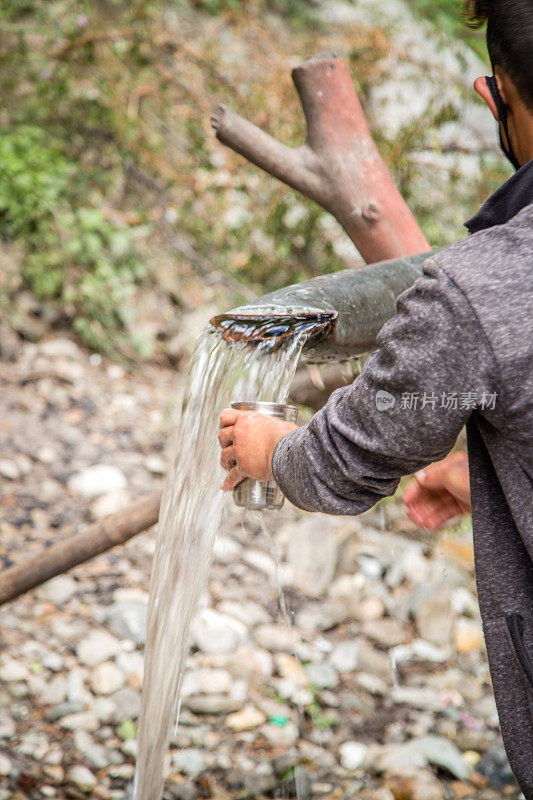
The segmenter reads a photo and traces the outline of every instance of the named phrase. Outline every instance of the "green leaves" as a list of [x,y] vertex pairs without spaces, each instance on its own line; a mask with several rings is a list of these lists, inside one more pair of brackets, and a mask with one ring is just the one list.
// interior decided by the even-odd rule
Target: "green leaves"
[[140,348],[146,353],[147,343],[130,336],[128,327],[133,320],[133,298],[136,284],[146,271],[135,249],[131,227],[107,220],[100,208],[80,205],[84,190],[83,180],[75,163],[63,153],[60,143],[41,127],[21,124],[0,136],[0,235],[8,239],[22,239],[28,252],[24,270],[24,280],[39,298],[56,300],[73,319],[74,326],[82,339],[92,347],[114,357],[129,355]]

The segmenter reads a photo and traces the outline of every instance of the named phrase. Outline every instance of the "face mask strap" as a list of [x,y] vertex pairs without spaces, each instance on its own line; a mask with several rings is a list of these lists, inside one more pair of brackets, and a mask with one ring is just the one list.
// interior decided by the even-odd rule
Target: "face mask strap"
[[495,103],[499,119],[505,132],[507,143],[507,147],[504,146],[500,134],[500,141],[503,151],[515,169],[518,170],[520,166],[513,149],[509,135],[508,122],[508,109],[503,99],[498,86],[496,77],[494,75],[485,77],[487,86]]

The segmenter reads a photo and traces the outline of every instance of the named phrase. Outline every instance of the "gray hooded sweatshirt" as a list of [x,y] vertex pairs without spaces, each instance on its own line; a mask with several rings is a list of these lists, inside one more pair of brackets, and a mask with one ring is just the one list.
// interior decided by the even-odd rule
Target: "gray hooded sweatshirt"
[[[397,300],[397,315],[384,326],[378,337],[378,350],[370,356],[361,375],[349,386],[336,390],[325,407],[305,425],[281,439],[274,453],[272,467],[275,479],[291,502],[305,510],[348,515],[360,514],[397,489],[400,478],[443,458],[453,447],[461,428],[466,425],[467,433],[477,585],[491,673],[504,741],[511,765],[527,800],[533,800],[533,203],[531,190],[529,204],[504,224],[482,230],[442,250],[424,263],[424,275]],[[523,169],[533,177],[532,163]]]

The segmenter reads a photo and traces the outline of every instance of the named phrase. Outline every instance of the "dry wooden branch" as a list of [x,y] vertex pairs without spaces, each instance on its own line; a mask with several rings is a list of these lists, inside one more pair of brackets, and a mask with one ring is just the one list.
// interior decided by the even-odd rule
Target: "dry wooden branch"
[[5,603],[32,589],[53,577],[70,569],[117,545],[124,543],[135,535],[148,529],[157,522],[162,492],[156,491],[132,503],[122,510],[101,520],[81,532],[66,538],[24,562],[0,572],[0,605]]
[[218,104],[213,111],[211,121],[219,140],[267,172],[315,201],[336,217],[367,262],[416,254],[430,249],[428,243],[397,188],[373,141],[347,69],[342,61],[333,54],[323,53],[309,59],[292,71],[292,75],[307,122],[307,143],[299,148],[290,148],[224,106]]

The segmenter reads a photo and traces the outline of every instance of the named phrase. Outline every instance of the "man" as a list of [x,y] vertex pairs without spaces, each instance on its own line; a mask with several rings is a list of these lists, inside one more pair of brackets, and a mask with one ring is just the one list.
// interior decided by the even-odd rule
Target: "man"
[[[398,314],[379,332],[378,348],[354,383],[335,392],[325,406],[302,428],[250,412],[227,409],[221,413],[221,463],[229,472],[222,488],[229,490],[247,475],[262,481],[273,477],[290,500],[301,508],[335,514],[360,514],[395,491],[402,476],[419,473],[409,504],[430,499],[435,488],[454,514],[468,503],[468,492],[458,496],[435,477],[436,464],[450,452],[462,427],[466,424],[477,583],[492,678],[508,758],[527,800],[533,798],[533,0],[480,0],[467,4],[472,20],[487,21],[487,42],[495,77],[477,79],[475,86],[499,123],[502,148],[518,170],[466,225],[473,234],[424,262],[424,276],[397,300]],[[376,394],[383,389],[396,399],[387,409],[376,408]]]

